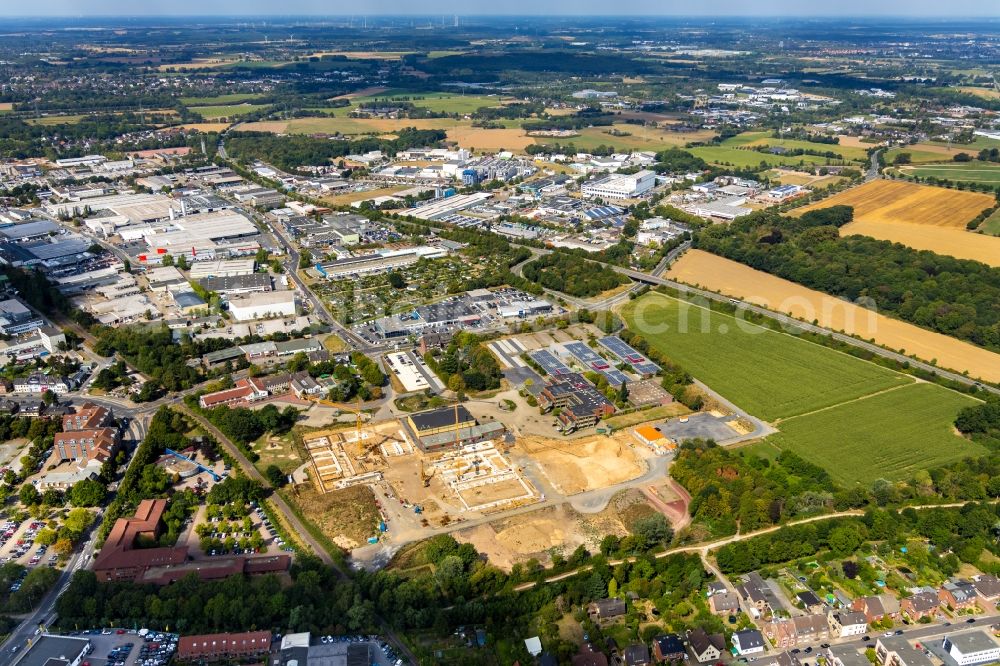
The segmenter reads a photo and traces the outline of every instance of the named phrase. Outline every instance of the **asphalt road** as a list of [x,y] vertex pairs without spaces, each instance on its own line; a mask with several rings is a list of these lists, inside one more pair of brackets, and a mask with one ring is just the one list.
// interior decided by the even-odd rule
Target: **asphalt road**
[[86,542],[74,552],[67,562],[55,584],[43,599],[35,611],[25,618],[18,627],[14,629],[7,639],[0,647],[0,663],[10,663],[5,659],[14,652],[23,651],[29,640],[34,637],[41,623],[47,620],[54,612],[57,599],[68,587],[75,572],[87,566],[91,559],[91,555],[95,547],[100,521],[100,517],[91,528],[90,535]]

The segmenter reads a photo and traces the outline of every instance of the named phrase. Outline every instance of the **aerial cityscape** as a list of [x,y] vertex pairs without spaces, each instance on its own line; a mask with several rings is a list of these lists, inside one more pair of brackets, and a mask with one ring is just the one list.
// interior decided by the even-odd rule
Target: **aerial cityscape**
[[312,2],[126,3],[44,0],[0,13],[0,666],[150,666],[228,664],[283,666],[485,665],[490,666],[986,666],[1000,659],[1000,13],[977,3],[786,3],[677,7],[574,4],[322,6]]

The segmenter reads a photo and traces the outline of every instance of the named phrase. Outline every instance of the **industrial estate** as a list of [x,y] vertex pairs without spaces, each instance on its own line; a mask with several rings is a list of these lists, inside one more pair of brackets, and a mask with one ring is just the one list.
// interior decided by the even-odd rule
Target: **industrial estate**
[[0,51],[0,665],[49,666],[521,664],[591,666],[681,663],[721,666],[984,666],[1000,658],[1000,39],[989,20],[754,19],[358,17],[11,20]]

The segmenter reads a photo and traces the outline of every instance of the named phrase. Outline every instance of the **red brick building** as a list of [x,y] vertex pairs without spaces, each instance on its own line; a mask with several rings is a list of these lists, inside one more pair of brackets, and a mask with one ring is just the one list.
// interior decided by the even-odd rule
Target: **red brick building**
[[210,634],[206,635],[184,636],[179,639],[176,658],[180,661],[213,661],[262,657],[269,653],[271,645],[271,635],[269,631],[258,631],[254,632]]

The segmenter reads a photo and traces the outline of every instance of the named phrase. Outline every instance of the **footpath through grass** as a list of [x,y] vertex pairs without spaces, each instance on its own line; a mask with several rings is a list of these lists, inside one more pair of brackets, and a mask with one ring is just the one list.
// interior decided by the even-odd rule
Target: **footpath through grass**
[[694,376],[751,414],[770,421],[809,412],[914,381],[904,375],[799,338],[736,319],[732,315],[713,311],[657,293],[650,293],[628,304],[622,314],[627,325],[666,356],[678,362]]

